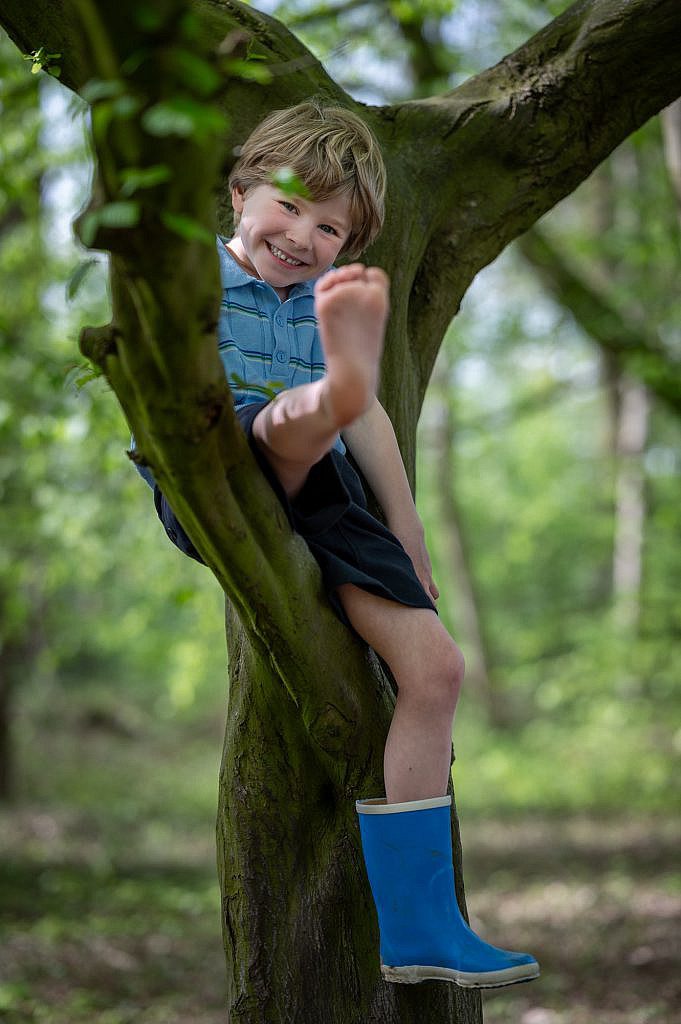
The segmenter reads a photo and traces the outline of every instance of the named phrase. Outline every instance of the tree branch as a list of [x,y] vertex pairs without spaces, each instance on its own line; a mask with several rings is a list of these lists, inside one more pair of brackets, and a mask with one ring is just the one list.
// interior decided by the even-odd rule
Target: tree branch
[[573,316],[587,334],[603,348],[614,355],[622,369],[641,380],[677,414],[681,414],[681,367],[673,367],[671,358],[663,349],[659,341],[634,314],[616,309],[610,301],[571,268],[545,234],[535,227],[517,242],[521,252],[539,274],[546,287]]
[[572,191],[623,139],[681,93],[681,7],[676,0],[580,0],[531,39],[496,65],[444,96],[400,105],[389,112],[392,120],[403,124],[393,143],[400,146],[407,134],[412,142],[402,150],[402,180],[420,180],[426,204],[419,214],[424,245],[408,319],[421,352],[419,358],[425,386],[443,333],[474,275],[561,199]]
[[[344,0],[336,5],[329,3],[322,3],[307,10],[296,13],[289,20],[289,24],[294,28],[305,27],[322,22],[332,21],[345,14],[364,7],[377,5],[375,0]],[[385,0],[379,0],[379,6],[385,6]]]

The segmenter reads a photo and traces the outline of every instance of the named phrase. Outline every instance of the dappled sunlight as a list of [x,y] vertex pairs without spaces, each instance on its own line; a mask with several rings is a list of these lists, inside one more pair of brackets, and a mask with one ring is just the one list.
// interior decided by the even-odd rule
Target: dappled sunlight
[[[31,807],[0,814],[2,869],[0,876],[0,934],[4,952],[0,1004],[20,1014],[10,1020],[64,1024],[89,1024],[93,1015],[109,1024],[221,1024],[224,972],[219,934],[219,898],[207,821],[176,820],[176,827],[152,840],[143,817],[126,821],[115,817],[108,836],[98,831],[96,817],[82,812]],[[583,815],[559,818],[477,819],[463,824],[467,891],[472,924],[488,940],[536,953],[543,971],[539,982],[485,994],[485,1024],[678,1024],[673,1010],[681,996],[681,979],[676,952],[681,914],[681,878],[678,861],[681,826],[675,819],[653,817],[600,819]],[[201,1007],[195,1005],[195,992],[202,991]]]
[[533,951],[541,962],[543,976],[535,985],[518,987],[517,991],[485,994],[486,1024],[602,1024],[676,1024],[675,1007],[681,1006],[681,978],[677,939],[681,922],[681,876],[678,853],[681,843],[681,822],[655,817],[600,819],[580,816],[552,821],[534,818],[503,822],[477,821],[463,827],[467,888],[472,924],[492,941]]

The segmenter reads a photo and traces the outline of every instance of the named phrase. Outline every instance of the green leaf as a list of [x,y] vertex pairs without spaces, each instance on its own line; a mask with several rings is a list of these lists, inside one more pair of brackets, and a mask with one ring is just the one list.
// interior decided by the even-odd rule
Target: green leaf
[[151,188],[164,183],[171,179],[172,175],[171,168],[163,164],[159,164],[144,168],[126,168],[121,171],[121,196],[128,197],[133,195],[137,190]]
[[260,385],[247,382],[234,372],[230,374],[230,380],[234,381],[239,387],[257,391],[270,399],[274,399],[280,391],[286,387],[284,381],[272,381],[264,385]]
[[89,103],[93,103],[101,100],[114,98],[121,95],[125,90],[125,85],[121,80],[115,79],[91,79],[85,85],[81,91],[81,97]]
[[89,259],[78,264],[68,279],[66,287],[66,295],[69,300],[73,299],[91,270],[99,261],[95,259]]
[[97,139],[101,139],[112,119],[113,112],[111,103],[106,102],[93,105],[91,118],[93,135]]
[[294,171],[291,167],[282,167],[271,173],[271,182],[285,194],[291,196],[297,196],[303,198],[310,198],[310,193],[306,185]]
[[120,201],[107,204],[98,209],[86,214],[80,221],[80,236],[83,243],[86,247],[92,246],[99,228],[104,227],[118,229],[134,227],[138,224],[141,212],[140,204],[132,201]]
[[140,109],[142,105],[141,100],[137,97],[127,94],[115,99],[111,104],[111,112],[114,117],[124,120],[134,116]]
[[140,28],[146,32],[155,32],[163,26],[164,22],[164,17],[160,10],[151,4],[144,3],[135,5],[132,9],[133,15],[133,19]]
[[215,237],[206,227],[199,222],[187,216],[167,212],[161,214],[161,222],[170,230],[189,241],[199,241],[212,246],[215,244]]
[[47,53],[44,46],[28,54],[23,54],[23,59],[32,61],[31,73],[35,75],[43,70],[55,77],[61,76],[61,68],[53,64],[54,61],[60,59],[62,55],[61,53]]
[[99,212],[99,221],[102,226],[113,228],[126,228],[135,226],[139,221],[141,210],[139,203],[130,201],[122,201],[110,203],[100,208]]
[[162,137],[173,135],[188,138],[195,135],[199,140],[212,133],[217,134],[225,130],[226,124],[225,118],[215,106],[208,106],[187,98],[178,97],[174,99],[161,102],[148,109],[142,117],[143,128],[151,135]]
[[255,82],[264,85],[271,83],[273,76],[269,69],[251,60],[232,58],[223,61],[222,65],[225,72],[233,77]]
[[179,24],[181,32],[185,39],[189,41],[194,41],[199,38],[201,31],[201,22],[193,11],[189,10],[184,13],[180,19]]
[[86,362],[75,364],[67,368],[65,379],[65,386],[68,388],[74,388],[79,391],[97,379],[103,377],[103,372],[101,368],[87,360]]
[[193,91],[207,97],[217,90],[222,80],[215,68],[204,59],[188,51],[181,49],[174,49],[171,54],[171,62],[180,80]]
[[142,118],[143,127],[149,134],[160,137],[172,135],[178,135],[184,137],[188,137],[194,134],[194,122],[192,117],[184,111],[177,109],[171,102],[164,102],[155,105],[147,110]]
[[120,71],[127,76],[133,75],[151,54],[150,48],[146,47],[142,47],[129,55],[121,65]]

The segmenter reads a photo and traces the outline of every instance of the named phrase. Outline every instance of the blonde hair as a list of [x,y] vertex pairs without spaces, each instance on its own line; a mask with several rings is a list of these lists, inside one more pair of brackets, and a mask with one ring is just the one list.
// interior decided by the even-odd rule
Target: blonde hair
[[[368,126],[355,114],[343,108],[324,105],[315,98],[292,107],[270,113],[251,134],[241,148],[240,156],[229,177],[229,188],[239,187],[245,193],[263,183],[271,183],[273,172],[288,167],[303,181],[313,200],[320,201],[346,193],[350,199],[351,232],[340,254],[356,259],[377,236],[383,224],[386,174],[378,143]],[[238,227],[239,217],[236,213],[234,226]]]

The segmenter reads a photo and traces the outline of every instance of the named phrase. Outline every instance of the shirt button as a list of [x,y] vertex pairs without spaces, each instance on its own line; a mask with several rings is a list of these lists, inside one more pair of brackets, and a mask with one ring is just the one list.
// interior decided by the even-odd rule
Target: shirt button
[[278,362],[282,363],[287,361],[287,358],[284,352],[280,351],[276,353],[276,358]]
[[275,318],[275,322],[278,326],[282,326],[283,322],[283,320],[281,316],[276,314]]

